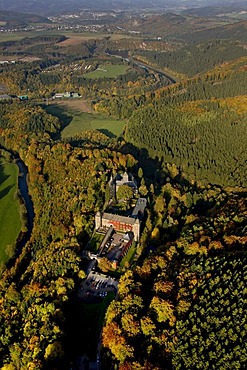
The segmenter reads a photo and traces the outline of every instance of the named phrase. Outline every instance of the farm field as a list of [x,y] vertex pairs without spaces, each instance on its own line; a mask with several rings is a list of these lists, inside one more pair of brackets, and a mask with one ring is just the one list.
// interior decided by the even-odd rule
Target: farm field
[[6,246],[11,245],[15,242],[21,230],[21,225],[19,209],[19,204],[18,199],[15,199],[15,194],[17,190],[18,174],[18,169],[16,165],[12,164],[7,164],[0,160],[0,262],[4,263],[8,260],[8,256],[5,252]]
[[118,137],[122,134],[125,122],[121,120],[117,120],[109,117],[105,117],[97,114],[83,113],[74,117],[68,126],[63,129],[62,134],[62,138],[66,138],[71,137],[83,131],[88,130],[96,130],[105,134],[108,136],[113,137],[115,136]]
[[84,75],[84,78],[89,79],[108,78],[112,78],[125,74],[130,67],[126,65],[100,65],[97,70],[90,72]]
[[58,45],[61,46],[67,46],[73,44],[80,43],[81,41],[85,41],[93,39],[100,39],[108,37],[112,40],[119,40],[124,38],[128,39],[133,37],[128,35],[122,34],[113,34],[93,32],[89,32],[75,33],[69,31],[65,31],[61,33],[67,37],[68,37],[68,39],[59,43]]
[[71,44],[80,43],[81,41],[85,41],[93,39],[101,39],[107,37],[113,40],[118,40],[124,38],[133,38],[133,36],[126,35],[122,34],[116,34],[92,32],[80,32],[82,33],[77,32],[75,33],[71,31],[61,30],[53,29],[55,30],[48,30],[38,31],[30,31],[26,32],[22,31],[18,32],[2,32],[0,35],[0,42],[9,41],[20,40],[27,37],[30,38],[42,35],[65,35],[69,39],[59,43],[58,45],[63,46],[67,46]]
[[55,115],[62,121],[65,126],[61,133],[61,136],[63,139],[72,137],[86,130],[96,130],[105,134],[110,137],[118,137],[122,134],[125,123],[123,120],[119,120],[99,114],[89,112],[84,110],[85,108],[89,109],[83,105],[80,107],[80,101],[79,99],[77,105],[75,105],[74,101],[70,101],[51,105],[46,107],[46,110],[51,114]]

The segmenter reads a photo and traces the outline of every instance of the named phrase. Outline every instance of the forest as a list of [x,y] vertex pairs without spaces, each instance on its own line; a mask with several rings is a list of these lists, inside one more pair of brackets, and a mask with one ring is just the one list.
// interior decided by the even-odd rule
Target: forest
[[[207,370],[244,369],[247,363],[245,298],[246,292],[246,216],[247,174],[246,162],[247,104],[246,49],[236,37],[219,40],[215,37],[207,42],[206,31],[211,39],[213,31],[226,30],[225,25],[212,28],[211,20],[205,20],[201,26],[198,18],[193,18],[198,41],[183,40],[182,31],[186,24],[185,38],[193,31],[192,18],[176,15],[138,17],[136,13],[128,23],[135,28],[137,18],[143,35],[115,40],[105,37],[64,44],[70,38],[60,33],[0,43],[0,50],[2,58],[17,55],[36,58],[28,62],[20,60],[0,65],[1,81],[0,89],[3,96],[0,101],[0,160],[7,159],[14,167],[17,154],[28,168],[28,188],[35,213],[31,235],[25,244],[13,243],[10,258],[1,264],[0,279],[0,370],[78,370],[76,359],[85,353],[79,344],[87,342],[85,325],[96,317],[92,336],[100,337],[100,365],[103,370],[190,370],[203,369]],[[109,184],[111,176],[126,171],[132,173],[138,185],[137,197],[146,197],[147,204],[139,241],[132,260],[121,267],[121,276],[109,268],[108,272],[119,279],[118,294],[103,301],[101,309],[99,303],[83,305],[78,299],[77,292],[86,276],[86,262],[83,254],[93,234],[95,213],[106,209],[111,198]],[[85,130],[65,137],[61,134],[71,117],[55,114],[55,93],[78,92],[96,116],[125,121],[124,131],[117,136],[101,129]],[[166,40],[159,40],[148,31],[156,21],[158,35],[166,22],[173,26]],[[98,67],[107,71],[108,65],[111,70],[122,71],[115,76],[97,77]],[[91,351],[88,359],[96,364],[97,355]],[[166,70],[176,77],[174,82],[165,77]],[[129,197],[120,207],[123,212],[128,205]],[[22,101],[18,96],[26,94],[29,98]],[[63,98],[61,102],[65,104],[73,98]],[[94,77],[84,76],[91,71]]]
[[[119,287],[119,300],[111,302],[106,315],[106,321],[103,331],[103,345],[109,349],[120,369],[233,369],[243,369],[247,359],[247,355],[244,343],[245,330],[241,329],[246,325],[244,309],[244,281],[246,277],[246,217],[242,212],[246,213],[246,193],[232,189],[226,193],[219,188],[211,187],[204,188],[195,184],[193,196],[191,188],[186,194],[178,184],[164,184],[161,194],[157,198],[149,219],[157,221],[147,223],[143,235],[149,245],[158,245],[156,250],[141,262],[134,271],[128,271],[121,277]],[[105,357],[106,368],[115,369],[114,365],[106,350]],[[206,200],[210,193],[211,201]],[[163,239],[163,246],[159,243]]]

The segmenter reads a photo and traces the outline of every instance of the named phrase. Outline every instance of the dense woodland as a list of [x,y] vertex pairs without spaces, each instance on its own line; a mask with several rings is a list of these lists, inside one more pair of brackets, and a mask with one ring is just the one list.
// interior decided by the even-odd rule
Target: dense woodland
[[[139,195],[147,197],[148,205],[143,224],[140,242],[136,249],[135,262],[120,279],[118,297],[109,305],[102,333],[102,369],[112,370],[171,369],[244,369],[247,362],[245,342],[246,332],[246,317],[244,306],[246,271],[246,197],[247,193],[246,142],[246,53],[237,42],[217,41],[207,43],[182,45],[179,31],[179,39],[171,42],[161,54],[157,40],[148,42],[149,50],[138,47],[137,41],[132,42],[129,55],[144,58],[160,69],[166,67],[181,78],[172,86],[157,72],[138,67],[129,62],[129,69],[126,74],[113,78],[87,80],[84,76],[89,67],[94,70],[104,62],[113,65],[120,62],[104,52],[128,50],[129,40],[114,43],[106,39],[89,41],[61,48],[58,44],[66,39],[62,35],[41,37],[0,45],[1,53],[9,56],[18,51],[24,56],[37,56],[41,59],[27,64],[20,62],[0,67],[2,88],[12,96],[10,101],[0,101],[0,146],[18,154],[28,167],[28,185],[34,208],[35,216],[31,237],[22,250],[1,269],[0,290],[0,368],[4,370],[68,370],[76,354],[75,349],[77,316],[80,312],[75,306],[76,292],[85,275],[82,253],[93,233],[95,212],[104,208],[109,200],[108,182],[111,175],[118,172],[131,171],[139,184]],[[65,123],[46,111],[40,103],[61,91],[77,91],[90,101],[95,110],[110,116],[126,119],[125,131],[122,138],[111,138],[97,131],[87,131],[63,141],[60,135]],[[29,101],[18,101],[16,95],[28,93]],[[169,15],[171,24],[175,19],[184,23],[186,18]],[[193,54],[193,64],[187,56]],[[202,54],[206,61],[202,66]]]
[[[119,299],[111,303],[106,314],[106,322],[103,332],[103,343],[111,352],[120,369],[233,369],[244,369],[247,358],[246,348],[244,344],[246,321],[244,303],[246,269],[246,192],[230,189],[226,192],[216,187],[203,187],[195,185],[186,192],[177,183],[163,185],[162,191],[156,199],[146,224],[143,235],[149,246],[159,245],[156,250],[132,271],[126,273],[120,278]],[[115,368],[108,356],[105,352],[106,368]],[[160,245],[162,239],[164,244]]]
[[136,160],[130,155],[125,155],[109,147],[101,150],[103,142],[109,140],[101,133],[85,133],[80,142],[90,142],[82,148],[73,148],[70,144],[54,143],[49,134],[56,122],[50,122],[51,116],[43,112],[43,121],[33,128],[25,125],[25,116],[32,112],[33,117],[40,112],[38,107],[19,107],[14,113],[13,106],[5,106],[4,118],[8,114],[8,123],[1,124],[1,144],[19,153],[29,168],[29,187],[35,211],[34,227],[31,238],[18,258],[1,274],[1,369],[20,369],[67,368],[70,358],[66,353],[69,344],[66,334],[67,312],[71,295],[85,274],[82,269],[80,253],[93,231],[95,211],[103,207],[105,190],[110,172],[134,166]]
[[176,71],[190,77],[195,75],[201,72],[205,72],[211,69],[216,65],[232,60],[234,55],[235,59],[246,55],[246,49],[241,45],[236,44],[234,41],[216,40],[218,41],[206,42],[200,44],[185,46],[175,51],[167,52],[163,52],[143,51],[140,55],[150,62],[155,64],[162,68],[174,69]]
[[208,182],[231,186],[235,184],[246,186],[246,145],[242,138],[246,136],[246,89],[247,83],[245,70],[246,66],[246,58],[241,58],[233,62],[214,69],[191,79],[179,82],[173,86],[167,87],[150,94],[137,95],[130,98],[122,99],[117,97],[100,102],[96,105],[96,109],[120,117],[129,118],[125,133],[125,138],[140,149],[144,148],[148,150],[151,156],[157,156],[166,162],[174,163],[193,178]]

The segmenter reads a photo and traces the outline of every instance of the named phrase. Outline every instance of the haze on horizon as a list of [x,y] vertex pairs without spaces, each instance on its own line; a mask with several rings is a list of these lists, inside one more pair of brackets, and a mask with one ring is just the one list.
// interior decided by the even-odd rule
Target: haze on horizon
[[0,0],[0,10],[11,11],[34,13],[43,14],[50,14],[60,13],[64,11],[73,11],[86,9],[93,10],[113,10],[146,9],[153,9],[151,10],[160,9],[168,10],[177,9],[186,9],[198,7],[213,6],[244,6],[245,2],[244,0],[240,0],[236,2],[232,0],[96,0],[93,2],[86,0],[27,0],[24,3],[23,0]]

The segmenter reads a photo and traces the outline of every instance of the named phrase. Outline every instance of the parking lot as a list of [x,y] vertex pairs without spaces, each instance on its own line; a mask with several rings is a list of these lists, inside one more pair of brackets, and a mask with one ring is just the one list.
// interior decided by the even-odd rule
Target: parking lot
[[114,292],[116,295],[118,285],[118,281],[114,278],[109,277],[105,275],[91,271],[87,277],[82,283],[79,290],[78,294],[79,298],[86,298],[91,296],[104,298],[110,292]]

